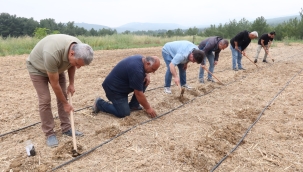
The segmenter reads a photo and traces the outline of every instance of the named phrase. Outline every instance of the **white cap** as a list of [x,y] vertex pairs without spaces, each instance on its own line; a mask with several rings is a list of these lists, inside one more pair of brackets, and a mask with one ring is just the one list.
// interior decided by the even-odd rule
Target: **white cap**
[[258,35],[257,31],[254,31],[250,33],[252,34],[257,37],[258,37]]

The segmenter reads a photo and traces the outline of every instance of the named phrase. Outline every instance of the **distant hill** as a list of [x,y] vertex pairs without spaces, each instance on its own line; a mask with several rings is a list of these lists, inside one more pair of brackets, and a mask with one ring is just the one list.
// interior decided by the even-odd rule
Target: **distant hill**
[[[160,30],[174,30],[179,28],[182,29],[187,29],[191,27],[188,27],[173,23],[146,23],[135,22],[131,23],[128,23],[119,27],[113,28],[110,29],[116,29],[118,33],[119,33],[123,32],[127,30],[131,32],[136,31],[144,31],[153,30],[151,31]],[[300,15],[295,15],[293,16],[288,16],[276,18],[266,19],[266,22],[270,25],[275,25],[285,22],[283,21],[288,21],[289,19],[293,19],[296,17],[300,19]],[[81,23],[75,23],[76,26],[85,28],[85,29],[89,30],[92,28],[94,28],[96,30],[103,29],[101,28],[109,29],[110,27],[102,25],[93,24]],[[195,27],[200,28],[206,28],[210,26],[210,23],[209,25],[197,26]]]
[[284,22],[284,21],[288,21],[289,19],[293,19],[297,17],[297,19],[300,19],[301,18],[300,15],[296,15],[292,16],[288,16],[276,18],[268,19],[266,19],[267,24],[272,25],[277,25]]
[[94,24],[82,23],[84,22],[80,23],[74,23],[75,26],[82,27],[87,30],[91,30],[93,28],[98,31],[100,29],[104,29],[102,28],[108,29],[111,27],[100,25]]
[[161,30],[163,29],[168,30],[179,29],[177,28],[183,29],[187,29],[187,27],[178,24],[172,23],[146,23],[132,22],[134,23],[129,23],[116,28],[117,32],[124,32],[125,30],[134,31],[140,31],[157,30]]

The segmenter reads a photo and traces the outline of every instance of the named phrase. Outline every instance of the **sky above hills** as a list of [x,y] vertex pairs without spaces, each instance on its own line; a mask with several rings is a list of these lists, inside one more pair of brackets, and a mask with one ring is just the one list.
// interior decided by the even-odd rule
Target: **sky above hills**
[[54,0],[50,1],[38,0],[0,0],[0,13],[7,13],[20,17],[33,18],[37,21],[48,18],[55,19],[56,23],[66,23],[73,20],[76,24],[81,22],[108,26],[113,28],[118,27],[131,22],[154,23],[174,23],[190,27],[194,26],[207,25],[227,22],[234,19],[238,21],[243,18],[252,21],[262,16],[266,19],[287,16],[298,15],[303,7],[302,0],[289,0],[285,1],[269,0],[259,0],[245,1],[241,0],[217,1],[193,0],[182,1],[180,0],[97,0]]

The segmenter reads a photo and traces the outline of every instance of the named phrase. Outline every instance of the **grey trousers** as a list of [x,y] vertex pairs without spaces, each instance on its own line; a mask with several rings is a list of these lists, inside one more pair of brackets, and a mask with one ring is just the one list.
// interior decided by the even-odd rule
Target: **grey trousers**
[[[262,48],[262,46],[260,45],[258,45],[257,50],[255,57],[255,59],[258,59],[259,54]],[[267,56],[267,53],[265,52],[263,60],[266,60]],[[266,48],[268,48],[268,45],[265,45]]]
[[[48,82],[49,84],[49,78],[47,77],[42,76],[38,75],[31,75],[30,73],[30,77],[35,88],[38,96],[39,104],[39,111],[42,127],[42,129],[46,136],[54,135],[55,134],[54,130],[55,124],[54,125],[54,120],[51,108],[51,97]],[[57,98],[58,115],[61,122],[61,128],[62,132],[65,132],[71,128],[69,117],[69,114],[64,111],[64,107],[62,103]],[[66,98],[67,97],[66,90],[66,83],[65,74],[63,73],[59,75],[59,83],[64,94]]]

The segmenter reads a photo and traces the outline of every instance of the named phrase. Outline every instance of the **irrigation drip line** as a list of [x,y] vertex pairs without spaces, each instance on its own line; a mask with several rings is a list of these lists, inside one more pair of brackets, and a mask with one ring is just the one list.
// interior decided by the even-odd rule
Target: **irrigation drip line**
[[[215,88],[208,92],[200,95],[184,103],[179,106],[168,111],[160,115],[159,115],[155,118],[144,121],[120,133],[114,137],[104,142],[88,151],[83,153],[79,156],[72,159],[52,169],[52,171],[56,170],[79,159],[80,158],[92,152],[103,145],[108,143],[126,133],[129,131],[130,131],[138,126],[143,125],[157,119],[174,111],[180,108],[196,99],[196,98],[204,96],[209,94],[215,90]],[[1,137],[8,134],[19,131],[38,124],[42,122],[38,122],[22,128],[6,133],[0,135],[0,137]],[[247,77],[249,74],[247,75],[223,85],[228,85],[234,83]],[[224,157],[217,165],[217,167],[215,166],[214,170],[228,157]],[[83,108],[82,108],[75,111],[75,112],[88,108],[93,106],[88,106]],[[154,89],[162,88],[162,86],[154,88],[148,90],[146,91],[156,90]],[[236,148],[233,149],[231,153],[236,149],[243,140],[244,138],[238,143],[238,144]],[[261,112],[262,114],[265,110],[271,103]],[[283,91],[286,87],[284,87],[279,93]],[[251,127],[252,129],[252,126],[258,121],[255,121]],[[218,72],[221,72],[227,70],[227,69],[223,70]],[[297,74],[301,73],[303,69],[301,69],[301,71]],[[268,66],[271,67],[274,63]],[[248,132],[248,130],[245,135],[243,136],[246,136]],[[288,58],[295,56],[295,55],[291,56]],[[259,120],[259,119],[261,116],[256,119]],[[263,68],[259,68],[259,70],[261,69]],[[287,83],[289,84],[289,83],[291,80]],[[294,75],[293,79],[295,77]],[[274,100],[273,98],[272,102]]]
[[[6,135],[17,132],[18,131],[28,128],[32,126],[34,126],[42,122],[40,121],[41,122],[37,122],[21,128],[11,131],[6,133],[0,134],[0,138]],[[159,86],[159,87],[152,88],[145,91],[145,92],[155,90],[161,88],[163,88],[163,86]],[[88,107],[81,108],[74,111],[75,112],[80,111],[84,109],[86,109],[91,107],[93,106],[86,106]],[[194,77],[193,79],[189,79],[189,81],[192,80],[196,79]],[[134,94],[130,94],[128,97],[132,96]],[[57,117],[53,118],[55,119],[59,118]]]
[[217,168],[218,168],[223,161],[232,153],[237,149],[247,135],[248,133],[252,128],[260,119],[264,113],[264,112],[273,102],[285,89],[293,79],[303,71],[303,67],[299,72],[294,75],[285,85],[273,98],[265,107],[259,115],[258,117],[250,127],[249,127],[240,140],[233,149],[222,158],[211,170],[211,172],[212,172]]
[[[216,88],[214,88],[208,92],[200,95],[191,99],[184,103],[156,117],[142,122],[138,124],[123,131],[114,137],[106,141],[91,149],[83,153],[79,156],[72,159],[61,164],[60,165],[53,168],[52,171],[54,171],[77,160],[87,155],[95,150],[100,147],[110,142],[137,127],[145,124],[155,120],[164,116],[178,109],[191,102],[197,98],[208,95],[209,94],[213,92]],[[245,78],[252,73],[251,73],[246,76],[240,77],[242,78],[237,79],[226,84],[224,85],[228,85],[236,82]],[[267,65],[270,67],[274,64],[270,64],[272,65]],[[159,88],[163,88],[161,87],[156,87]],[[262,69],[261,67],[259,70]],[[301,72],[303,70],[302,68]],[[154,89],[156,89],[155,87]]]
[[213,91],[216,89],[214,89],[206,93],[193,98],[182,104],[162,114],[157,116],[157,117],[144,121],[123,131],[114,137],[104,142],[93,148],[92,149],[85,152],[80,155],[52,169],[52,171],[54,171],[77,160],[81,158],[86,155],[87,155],[95,150],[100,147],[110,142],[119,137],[132,130],[133,129],[137,128],[137,127],[145,124],[155,120],[164,116],[180,108],[196,99],[196,98],[204,96],[209,94]]
[[[17,132],[18,131],[28,128],[32,126],[34,126],[42,122],[40,121],[41,122],[37,122],[33,124],[31,124],[27,126],[11,131],[0,135],[0,138],[6,135]],[[160,87],[156,87],[145,91],[149,91],[154,90],[159,88],[163,88],[161,85]],[[93,106],[88,106],[77,110],[74,111],[76,112]],[[229,83],[225,84],[226,85],[232,84],[233,82],[238,81],[236,80],[234,81],[233,81]],[[226,69],[222,70],[217,72],[222,72],[228,70]],[[296,54],[289,57],[288,58],[295,56]],[[276,62],[276,63],[280,61],[282,61],[284,60],[281,60],[277,61]],[[270,64],[272,65],[268,65],[271,66],[275,63]],[[242,79],[246,78],[244,77],[240,78]],[[263,68],[259,68],[259,70],[261,69]],[[195,79],[193,78],[194,79],[189,79],[191,80]],[[56,116],[55,119],[57,118]]]
[[[6,135],[17,132],[18,131],[28,128],[32,126],[34,126],[42,122],[40,121],[41,122],[37,122],[21,128],[11,131],[6,133],[0,134],[0,138]],[[158,86],[160,87],[157,87],[146,90],[146,92],[149,91],[155,90],[161,88],[163,88],[163,86]],[[75,110],[74,112],[81,111],[81,110],[86,109],[91,107],[93,106],[86,106],[86,107]],[[134,94],[130,94],[129,97],[133,95]],[[53,119],[57,119],[59,117],[56,117]],[[194,80],[192,79],[191,79],[189,80]]]
[[[6,135],[17,132],[18,131],[28,128],[32,126],[34,126],[42,122],[40,121],[41,122],[37,122],[24,127],[11,131],[0,135],[0,138]],[[88,107],[81,108],[74,111],[75,112],[80,111],[87,108],[91,107],[92,106],[86,106]],[[59,118],[57,117],[53,118],[55,119]]]

